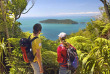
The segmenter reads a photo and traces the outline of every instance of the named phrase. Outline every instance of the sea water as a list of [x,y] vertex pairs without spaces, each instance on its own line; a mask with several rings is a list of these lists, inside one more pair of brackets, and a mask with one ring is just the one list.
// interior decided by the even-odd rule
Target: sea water
[[[64,32],[67,33],[68,36],[69,34],[77,32],[81,29],[87,28],[86,27],[87,24],[85,23],[89,22],[92,20],[90,19],[96,20],[92,17],[88,16],[74,16],[72,17],[25,17],[18,19],[19,23],[20,21],[22,25],[20,26],[23,32],[25,32],[29,31],[31,34],[33,31],[33,25],[37,23],[40,23],[41,25],[42,25],[42,29],[41,33],[44,33],[42,35],[46,37],[48,39],[53,40],[57,40],[58,39],[58,35],[60,32]],[[40,21],[45,20],[47,19],[60,19],[58,20],[65,19],[70,19],[74,21],[77,21],[79,23],[77,24],[51,24],[47,23],[49,24],[45,23],[41,23],[40,22]],[[82,22],[86,22],[84,23],[80,23]]]

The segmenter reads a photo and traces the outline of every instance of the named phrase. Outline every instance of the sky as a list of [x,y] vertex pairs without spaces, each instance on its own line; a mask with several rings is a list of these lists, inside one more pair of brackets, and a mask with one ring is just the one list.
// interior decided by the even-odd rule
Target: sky
[[[56,16],[89,16],[96,15],[100,14],[99,7],[104,5],[102,3],[100,0],[35,0],[35,4],[31,10],[27,13],[26,14],[22,14],[21,17],[49,17],[53,16],[51,17]],[[32,4],[30,1],[26,9],[28,9]]]

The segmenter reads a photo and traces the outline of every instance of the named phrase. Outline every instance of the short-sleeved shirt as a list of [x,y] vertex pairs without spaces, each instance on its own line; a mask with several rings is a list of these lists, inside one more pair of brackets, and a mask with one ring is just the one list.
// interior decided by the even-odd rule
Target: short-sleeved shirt
[[[40,38],[36,38],[32,43],[32,47],[33,55],[36,55],[33,61],[34,62],[38,61],[37,60],[37,55],[36,54],[37,50],[40,50],[40,56],[41,54],[41,47],[42,49],[41,39]],[[33,34],[32,34],[30,38],[31,38],[31,39],[35,37]],[[41,58],[43,57],[39,57]],[[43,59],[41,59],[41,60],[42,60]]]

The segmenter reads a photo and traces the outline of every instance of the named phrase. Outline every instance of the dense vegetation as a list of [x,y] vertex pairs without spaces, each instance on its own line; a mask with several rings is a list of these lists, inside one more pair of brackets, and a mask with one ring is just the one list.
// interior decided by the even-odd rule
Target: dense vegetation
[[[110,73],[110,23],[106,20],[108,19],[106,14],[104,10],[102,13],[102,17],[97,19],[94,21],[88,22],[86,28],[82,30],[78,30],[80,31],[76,33],[73,33],[68,36],[66,41],[70,43],[75,47],[76,47],[79,58],[79,62],[80,64],[78,68],[76,73],[79,74],[110,74],[109,71]],[[19,46],[19,42],[20,38],[28,38],[29,34],[30,35],[32,34],[28,32],[22,32],[22,31],[19,26],[22,24],[14,19],[20,18],[19,17],[22,11],[23,11],[27,4],[27,1],[25,0],[19,0],[18,4],[19,2],[18,7],[15,0],[6,0],[9,2],[0,1],[1,4],[2,2],[2,6],[0,3],[1,8],[0,11],[0,50],[0,73],[3,74],[33,74],[33,71],[30,65],[24,62],[21,50]],[[59,66],[57,60],[57,52],[56,54],[57,48],[60,42],[58,40],[56,41],[52,41],[47,39],[43,36],[39,36],[42,40],[42,47],[43,45],[42,52],[42,57],[44,70],[44,74],[57,74]],[[17,8],[21,8],[21,10],[19,14],[16,9],[19,9]],[[12,19],[10,16],[12,13],[14,17]],[[24,5],[22,6],[22,1]],[[9,10],[8,11],[8,12],[5,11]],[[21,2],[21,5],[19,5],[20,4]]]

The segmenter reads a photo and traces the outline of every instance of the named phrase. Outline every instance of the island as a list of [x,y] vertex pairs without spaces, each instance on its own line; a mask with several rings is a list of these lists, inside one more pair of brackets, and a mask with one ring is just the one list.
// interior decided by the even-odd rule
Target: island
[[70,19],[59,20],[57,19],[48,19],[46,20],[40,21],[40,23],[47,23],[60,24],[77,24],[79,23]]

